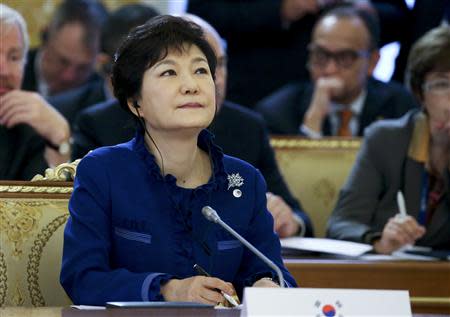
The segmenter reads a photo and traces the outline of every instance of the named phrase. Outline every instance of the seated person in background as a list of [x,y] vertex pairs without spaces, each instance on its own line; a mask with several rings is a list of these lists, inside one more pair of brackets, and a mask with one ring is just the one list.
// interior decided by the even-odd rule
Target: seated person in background
[[[225,301],[219,290],[232,295],[235,289],[240,296],[245,286],[278,287],[272,280],[277,274],[220,227],[204,218],[200,209],[207,205],[217,210],[224,221],[241,234],[277,264],[283,272],[288,285],[295,286],[295,281],[283,265],[279,240],[273,231],[273,220],[266,208],[266,189],[263,177],[254,167],[238,159],[225,155],[213,142],[210,133],[205,129],[212,121],[216,111],[214,78],[216,58],[202,31],[196,24],[171,16],[159,16],[132,31],[118,51],[114,65],[112,79],[115,95],[124,109],[133,113],[142,123],[134,138],[126,143],[94,150],[82,159],[78,167],[73,192],[69,204],[70,217],[65,228],[61,283],[75,304],[103,305],[108,301],[190,301],[214,304]],[[195,263],[204,267],[213,277],[197,276],[193,267]]]
[[99,38],[102,24],[107,16],[107,12],[102,3],[96,0],[64,0],[57,8],[47,28],[43,33],[42,46],[36,50],[30,51],[24,77],[23,90],[36,91],[46,97],[60,93],[80,86],[88,82],[98,80],[99,76],[94,73],[94,68],[99,48]]
[[[207,40],[214,50],[218,60],[215,77],[216,91],[216,100],[218,111],[213,123],[208,129],[215,135],[216,143],[221,146],[225,153],[249,162],[261,171],[267,183],[269,192],[267,193],[268,207],[275,219],[275,230],[282,238],[298,234],[308,236],[313,236],[313,229],[310,219],[290,192],[280,172],[276,162],[273,150],[270,145],[268,134],[261,116],[243,107],[225,100],[226,93],[227,71],[226,55],[223,41],[215,29],[205,21],[193,15],[185,15],[185,17],[199,25],[205,33]],[[134,131],[132,116],[120,107],[118,101],[114,100],[99,104],[82,111],[74,127],[73,159],[81,158],[89,151],[98,147],[126,142],[133,137]],[[241,131],[245,125],[245,134]]]
[[379,58],[378,44],[379,40],[379,28],[377,20],[368,12],[351,7],[339,7],[324,14],[315,25],[309,47],[309,70],[313,83],[299,83],[287,85],[259,102],[256,108],[265,118],[270,132],[274,134],[299,134],[310,137],[333,136],[362,136],[365,127],[380,118],[398,118],[416,106],[414,99],[403,87],[395,83],[383,83],[371,77],[373,71]]
[[120,7],[109,15],[103,25],[100,38],[100,52],[97,59],[100,70],[101,80],[92,81],[77,89],[73,89],[65,93],[49,98],[49,102],[63,114],[73,128],[77,115],[83,110],[94,104],[108,100],[115,100],[112,91],[110,79],[110,71],[116,50],[132,28],[143,24],[153,17],[159,14],[155,9],[148,5],[135,3],[124,5]]
[[[414,244],[441,249],[450,249],[450,73],[450,26],[443,26],[430,31],[418,40],[411,50],[407,68],[410,87],[422,105],[422,110],[414,110],[397,120],[383,120],[369,127],[365,135],[365,139],[350,176],[340,194],[337,204],[328,224],[328,237],[374,244],[375,252],[388,254],[407,244]],[[398,191],[403,191],[406,203],[407,217],[399,216],[396,197]]]
[[69,126],[65,119],[44,100],[39,94],[20,90],[29,42],[26,24],[23,18],[18,12],[4,4],[0,4],[0,22],[1,26],[0,39],[0,144],[0,179],[21,180],[28,180],[38,173],[43,173],[48,165],[56,165],[67,160],[70,156],[68,143],[63,149],[59,146],[68,140],[70,133]]
[[407,8],[403,0],[281,0],[188,0],[187,11],[197,15],[211,23],[228,42],[229,64],[230,75],[228,99],[248,107],[254,107],[256,102],[286,84],[295,80],[306,80],[308,76],[306,66],[307,54],[306,47],[310,41],[311,31],[320,13],[332,6],[344,2],[351,2],[359,7],[373,11],[380,16],[382,31],[389,30],[381,33],[384,41],[396,40],[403,24],[402,14]]

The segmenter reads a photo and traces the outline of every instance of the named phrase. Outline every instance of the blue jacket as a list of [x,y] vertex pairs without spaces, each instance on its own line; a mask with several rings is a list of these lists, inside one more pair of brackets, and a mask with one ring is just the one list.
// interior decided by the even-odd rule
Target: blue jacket
[[[296,286],[295,281],[282,264],[279,239],[273,231],[273,220],[266,208],[266,187],[262,176],[255,168],[241,160],[223,155],[219,148],[212,143],[210,134],[206,130],[201,132],[198,143],[201,148],[210,153],[213,165],[213,175],[208,183],[194,189],[179,188],[173,175],[162,176],[154,157],[147,151],[141,132],[129,142],[110,147],[99,148],[86,156],[78,165],[73,194],[69,203],[70,218],[65,228],[61,283],[73,302],[77,304],[103,305],[108,301],[146,301],[163,300],[159,286],[171,278],[186,278],[195,275],[193,265],[197,263],[213,276],[233,283],[240,296],[244,288],[263,276],[276,277],[275,273],[218,225],[207,221],[200,211],[207,204],[215,209],[223,220],[252,243],[280,267],[289,286]],[[244,183],[229,181],[231,175]],[[238,198],[235,190],[240,190],[242,195]]]

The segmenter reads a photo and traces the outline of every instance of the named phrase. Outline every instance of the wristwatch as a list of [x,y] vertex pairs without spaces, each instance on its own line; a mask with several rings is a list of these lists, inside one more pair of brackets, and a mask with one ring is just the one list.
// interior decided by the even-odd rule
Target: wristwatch
[[46,143],[46,145],[55,150],[59,152],[59,154],[64,155],[66,155],[70,153],[71,148],[72,138],[69,138],[58,145],[54,145],[54,144],[47,140]]

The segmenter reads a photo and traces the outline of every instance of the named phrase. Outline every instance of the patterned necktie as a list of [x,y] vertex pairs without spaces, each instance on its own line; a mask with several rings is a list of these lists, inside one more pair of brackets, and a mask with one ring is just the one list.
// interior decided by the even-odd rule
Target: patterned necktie
[[351,137],[352,133],[350,127],[350,122],[353,115],[352,111],[349,109],[345,109],[338,112],[340,121],[340,124],[337,133],[338,136],[345,137]]

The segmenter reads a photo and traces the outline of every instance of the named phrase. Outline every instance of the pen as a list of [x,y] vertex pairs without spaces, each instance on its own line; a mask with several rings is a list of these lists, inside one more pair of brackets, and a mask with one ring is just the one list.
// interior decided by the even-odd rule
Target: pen
[[[399,216],[401,221],[403,221],[406,219],[407,215],[404,197],[401,191],[399,190],[397,193],[397,204],[399,209],[399,213],[398,216]],[[399,250],[409,250],[414,247],[410,244],[406,244]]]
[[[235,307],[239,305],[235,299],[231,296],[226,293],[220,290],[218,290],[224,297],[229,303]],[[193,267],[199,275],[205,276],[207,277],[211,277],[211,275],[203,269],[200,265],[196,264]]]
[[406,218],[407,216],[405,202],[404,197],[401,191],[399,190],[397,193],[397,202],[399,210],[399,214],[401,218]]

